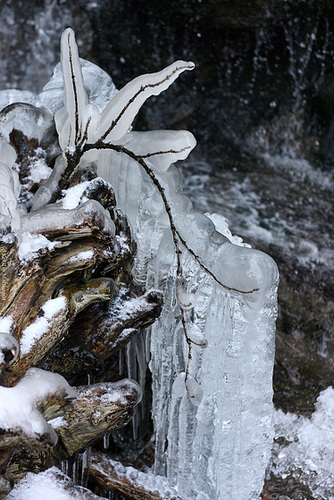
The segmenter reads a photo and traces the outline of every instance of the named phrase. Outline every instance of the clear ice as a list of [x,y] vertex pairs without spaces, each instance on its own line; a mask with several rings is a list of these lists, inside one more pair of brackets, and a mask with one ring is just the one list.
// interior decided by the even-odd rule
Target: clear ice
[[[182,236],[211,271],[228,287],[243,291],[259,290],[247,294],[224,289],[195,262],[184,248],[182,255],[182,267],[185,278],[180,298],[180,286],[177,282],[175,252],[165,210],[156,190],[134,162],[120,159],[118,169],[112,157],[109,168],[102,166],[101,173],[114,187],[119,205],[130,217],[138,246],[133,276],[139,283],[164,290],[164,308],[161,316],[151,328],[149,364],[152,373],[153,405],[152,415],[155,427],[155,474],[166,475],[184,499],[233,500],[258,498],[261,492],[266,468],[269,462],[273,435],[272,377],[274,354],[276,308],[277,268],[271,258],[259,251],[233,244],[217,230],[209,218],[193,211],[190,201],[180,192],[179,175],[174,166],[158,176],[167,193],[169,201]],[[179,305],[183,306],[188,334],[193,341],[187,378],[188,346],[185,339]],[[143,354],[138,363],[146,362]],[[131,347],[136,350],[136,339]],[[189,303],[189,308],[184,307],[184,302]]]

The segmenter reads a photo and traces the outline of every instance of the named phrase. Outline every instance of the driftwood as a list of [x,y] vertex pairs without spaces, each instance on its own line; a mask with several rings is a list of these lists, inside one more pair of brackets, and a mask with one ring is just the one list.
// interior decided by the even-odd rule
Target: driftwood
[[[40,472],[52,466],[53,462],[53,449],[54,445],[48,440],[34,437],[26,435],[23,431],[2,431],[0,435],[0,469],[4,486],[12,484],[17,482],[24,477],[27,472]],[[3,498],[0,491],[0,498]]]
[[124,380],[114,383],[103,383],[78,388],[78,398],[74,408],[67,406],[62,417],[62,422],[56,429],[59,439],[59,445],[66,454],[64,458],[70,458],[77,452],[84,449],[91,443],[105,434],[118,427],[127,423],[132,416],[135,407],[139,402],[141,398],[141,391],[139,387],[135,382],[128,380]]
[[[97,177],[93,169],[89,167],[73,172],[67,187],[75,186],[84,179],[90,181],[76,208],[68,209],[54,203],[22,216],[22,227],[31,237],[43,235],[49,243],[36,251],[33,258],[20,258],[18,240],[12,235],[0,243],[0,317],[11,317],[10,333],[0,333],[0,367],[1,383],[9,391],[17,391],[33,366],[62,374],[72,383],[77,374],[99,372],[102,381],[106,361],[135,335],[153,322],[160,314],[162,303],[161,293],[157,291],[146,291],[133,285],[131,277],[131,264],[135,249],[127,219],[115,206],[115,197],[110,185]],[[58,389],[30,398],[31,410],[45,425],[42,434],[31,433],[19,423],[12,428],[0,428],[0,498],[4,498],[14,484],[24,477],[27,472],[40,472],[63,460],[74,461],[77,454],[106,434],[128,422],[141,398],[140,387],[129,379],[116,382],[104,382],[76,388],[76,401],[64,390]],[[23,187],[21,194],[29,206],[30,195],[38,188],[29,179],[30,163],[40,145],[37,140],[26,138],[19,130],[10,134],[17,151],[21,182]],[[63,306],[48,318],[44,332],[24,350],[24,340],[27,332],[42,321],[46,314],[45,304],[52,299],[61,299]],[[96,498],[94,494],[82,493],[82,498]],[[54,202],[63,194],[56,189]]]
[[[117,351],[128,343],[131,338],[139,332],[143,334],[143,329],[150,325],[160,315],[162,303],[162,294],[157,291],[149,291],[139,297],[132,297],[123,284],[119,289],[117,295],[105,305],[95,304],[79,315],[69,329],[69,333],[52,353],[43,366],[45,368],[60,373],[73,383],[75,383],[87,375],[97,376],[97,371],[103,371],[105,364]],[[80,374],[80,378],[76,377],[75,374]]]
[[98,452],[92,452],[90,459],[90,479],[94,481],[102,491],[115,492],[128,498],[135,500],[181,500],[176,491],[168,485],[166,478],[155,476],[151,474],[139,471],[130,466],[125,466],[118,461],[113,460],[104,453]]

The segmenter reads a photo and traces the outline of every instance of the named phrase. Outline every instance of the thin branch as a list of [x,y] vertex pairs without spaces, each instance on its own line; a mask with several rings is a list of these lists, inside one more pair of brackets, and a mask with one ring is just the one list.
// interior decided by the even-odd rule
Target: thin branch
[[203,270],[207,273],[222,287],[228,290],[244,294],[250,294],[259,290],[259,287],[248,291],[240,290],[229,286],[221,282],[215,275],[201,260],[186,242],[176,227],[169,203],[165,194],[165,190],[155,174],[142,157],[137,155],[123,146],[111,144],[106,144],[99,140],[94,145],[86,144],[82,150],[82,154],[93,149],[104,149],[113,150],[117,152],[123,153],[133,159],[142,166],[151,179],[154,184],[157,188],[160,194],[165,207],[166,212],[168,216],[177,258],[177,276],[182,276],[182,271],[180,257],[181,252],[178,239],[187,250],[194,258]]
[[138,155],[139,158],[143,158],[142,159],[151,157],[164,154],[177,154],[192,148],[189,146],[185,146],[187,147],[182,148],[179,150],[172,150],[172,149],[164,151],[159,151],[151,153],[147,153],[146,155]]
[[78,138],[79,132],[79,112],[78,99],[77,90],[74,71],[73,65],[72,52],[72,48],[70,43],[70,39],[71,35],[69,32],[68,37],[69,61],[70,65],[71,76],[73,89],[75,105],[75,140],[77,143],[80,138],[79,136]]

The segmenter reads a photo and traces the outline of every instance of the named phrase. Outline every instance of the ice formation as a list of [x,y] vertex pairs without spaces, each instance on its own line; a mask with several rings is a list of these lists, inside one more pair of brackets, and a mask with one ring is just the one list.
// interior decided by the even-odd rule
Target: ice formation
[[[41,219],[46,216],[59,221],[62,207],[46,207],[59,180],[73,164],[76,168],[92,162],[96,166],[98,174],[113,186],[118,205],[130,220],[137,245],[133,276],[137,283],[164,290],[164,308],[161,316],[151,329],[151,342],[145,346],[141,337],[127,348],[129,376],[143,382],[147,362],[152,372],[153,407],[152,412],[156,438],[154,473],[167,478],[171,487],[175,487],[184,500],[227,500],[254,499],[260,495],[269,458],[273,434],[272,415],[272,377],[276,310],[277,268],[271,257],[241,244],[232,244],[228,230],[221,232],[225,220],[217,216],[211,219],[193,210],[190,200],[183,195],[178,171],[172,163],[186,158],[196,143],[191,133],[184,131],[135,132],[130,129],[133,119],[146,99],[163,91],[185,70],[193,70],[193,63],[177,61],[160,72],[136,78],[117,93],[109,77],[94,65],[80,61],[72,29],[67,29],[62,36],[61,73],[58,65],[51,80],[32,104],[54,113],[62,154],[58,159],[52,174],[35,195],[33,211],[26,219],[30,232],[38,233]],[[95,210],[91,202],[65,210],[69,223],[75,223],[77,210]],[[112,220],[99,211],[106,228],[113,235]],[[137,358],[139,373],[131,362]],[[96,92],[96,80],[101,90],[100,96]]]

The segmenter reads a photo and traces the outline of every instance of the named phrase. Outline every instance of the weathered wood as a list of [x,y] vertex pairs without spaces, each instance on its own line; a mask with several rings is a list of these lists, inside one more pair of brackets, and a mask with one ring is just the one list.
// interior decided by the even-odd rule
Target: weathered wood
[[[70,382],[76,372],[82,374],[94,367],[101,381],[105,379],[105,363],[136,334],[154,322],[161,312],[162,294],[156,291],[146,291],[132,283],[131,266],[136,248],[126,216],[116,207],[114,194],[110,184],[97,177],[95,164],[76,163],[64,182],[60,180],[57,187],[53,185],[49,204],[32,212],[33,198],[38,186],[31,175],[34,164],[40,154],[52,168],[59,147],[54,139],[52,126],[39,139],[31,138],[16,130],[11,133],[10,139],[18,155],[19,175],[22,188],[20,198],[28,213],[21,217],[22,234],[18,236],[8,233],[0,245],[0,317],[11,317],[10,333],[15,345],[0,347],[0,384],[8,385],[4,390],[15,391],[30,367],[42,367],[68,375]],[[74,408],[70,394],[61,389],[31,401],[32,418],[42,422],[43,435],[31,433],[24,419],[12,428],[0,430],[0,499],[29,471],[40,472],[63,459],[74,460],[78,453],[107,433],[128,422],[141,398],[141,390],[136,382],[125,380],[112,383],[108,382],[77,388],[78,397]],[[84,181],[89,180],[89,186],[82,192],[77,208],[65,209],[61,201],[67,189]],[[19,252],[19,239],[32,237],[47,238],[46,244],[26,259],[21,258]],[[52,299],[61,299],[61,307],[44,322],[45,327],[38,336],[29,336],[26,331],[33,332],[46,314],[44,305]],[[81,491],[81,498],[93,499],[96,495]],[[163,499],[152,491],[152,495],[134,498]],[[66,487],[76,494],[78,489],[69,483]],[[37,198],[34,210],[42,198]],[[139,486],[139,491],[145,492],[145,487]],[[35,110],[28,105],[29,113]],[[15,360],[19,344],[20,352]]]
[[130,466],[126,467],[117,461],[113,460],[104,453],[94,451],[91,455],[90,466],[90,479],[97,483],[102,491],[115,492],[129,499],[134,500],[181,500],[181,498],[174,489],[169,486],[166,478],[139,471]]
[[0,477],[0,500],[1,500],[6,497],[11,490],[12,489],[11,484],[8,480],[3,477]]
[[[61,451],[65,452],[66,459],[73,456],[77,452],[83,449],[92,442],[119,426],[127,423],[133,415],[134,409],[141,399],[141,391],[139,386],[135,382],[128,380],[121,380],[120,382],[95,384],[91,386],[86,386],[77,388],[78,398],[74,408],[67,406],[64,411],[60,425],[55,429],[59,437]],[[52,418],[52,409],[46,408],[44,414]]]
[[[53,464],[53,449],[57,439],[56,433],[43,417],[39,410],[44,408],[53,407],[53,415],[61,415],[66,407],[72,407],[75,396],[75,392],[59,374],[49,374],[37,369],[31,369],[15,388],[1,388],[1,396],[4,400],[5,410],[8,419],[0,429],[0,472],[9,482],[16,482],[22,478],[27,471],[37,472],[44,470]],[[21,411],[18,415],[16,404],[12,410],[11,401],[19,401],[21,405]]]
[[68,334],[46,360],[43,368],[57,372],[71,380],[75,374],[95,374],[97,367],[103,367],[104,363],[130,340],[134,336],[153,323],[160,314],[162,305],[162,294],[157,291],[149,291],[138,297],[131,297],[123,284],[121,289],[108,304],[96,304],[84,310],[82,314],[78,315],[69,330]]
[[50,467],[53,463],[53,449],[54,445],[48,439],[35,437],[26,435],[22,430],[8,431],[0,430],[0,472],[3,478],[11,483],[15,483],[24,477],[27,472],[33,472],[37,473]]
[[[17,424],[13,423],[13,429],[0,429],[0,472],[5,479],[15,483],[22,478],[27,471],[40,472],[51,466],[54,462],[55,456],[59,459],[72,459],[77,452],[84,449],[91,443],[117,427],[128,422],[133,415],[134,409],[141,399],[141,390],[136,382],[128,380],[122,380],[114,383],[104,383],[76,388],[77,399],[73,407],[73,390],[70,395],[64,389],[59,389],[54,392],[50,391],[43,397],[36,395],[36,402],[31,401],[32,414],[31,419],[35,418],[33,412],[37,410],[45,419],[45,433],[41,436],[33,435],[27,435],[23,429],[15,428]],[[58,441],[56,448],[54,447],[57,435]],[[16,390],[16,388],[8,388],[8,391]],[[55,378],[60,379],[59,375],[54,375]],[[50,426],[46,426],[47,420]]]

